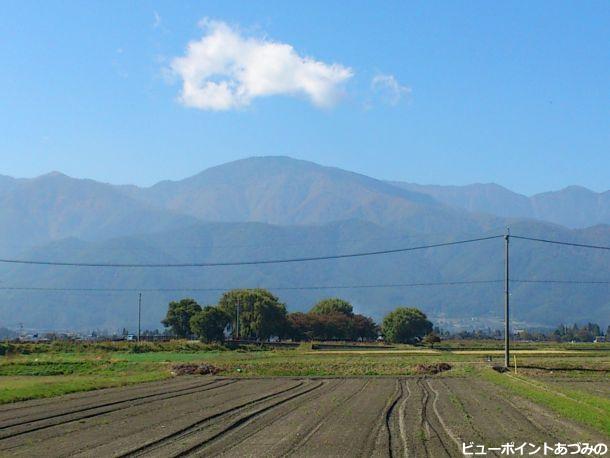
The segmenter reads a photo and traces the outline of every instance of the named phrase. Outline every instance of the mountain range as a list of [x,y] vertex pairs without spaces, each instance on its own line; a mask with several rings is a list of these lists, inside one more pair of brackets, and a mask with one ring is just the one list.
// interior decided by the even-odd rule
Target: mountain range
[[438,201],[455,208],[463,209],[468,211],[492,214],[503,217],[522,218],[528,218],[551,222],[570,228],[584,228],[599,224],[610,224],[610,191],[597,193],[580,186],[570,186],[558,191],[540,193],[529,197],[514,192],[494,183],[453,186],[423,185],[403,182],[389,182],[391,184],[404,189],[429,195]]
[[[254,157],[214,167],[181,181],[164,181],[150,187],[119,186],[68,177],[56,172],[29,180],[0,176],[0,254],[5,258],[110,263],[175,263],[259,260],[393,249],[502,234],[508,224],[513,234],[610,246],[610,191],[600,194],[578,187],[526,197],[494,184],[459,186],[429,186],[379,180],[348,171],[284,157]],[[319,298],[337,294],[352,301],[357,311],[377,318],[398,305],[419,306],[444,327],[499,326],[502,314],[502,282],[419,286],[383,286],[401,284],[500,281],[503,275],[503,239],[494,239],[471,244],[394,254],[301,263],[204,268],[105,268],[0,264],[0,326],[62,329],[133,328],[137,291],[144,290],[144,327],[157,328],[169,300],[189,295],[204,303],[214,303],[224,288],[266,286],[279,295],[291,311],[308,309]],[[551,326],[561,322],[610,321],[609,284],[556,284],[515,282],[513,286],[514,321],[519,326]],[[513,240],[511,272],[516,280],[607,280],[610,262],[607,252]],[[56,288],[52,291],[8,289],[21,287]],[[98,291],[111,288],[123,291]]]

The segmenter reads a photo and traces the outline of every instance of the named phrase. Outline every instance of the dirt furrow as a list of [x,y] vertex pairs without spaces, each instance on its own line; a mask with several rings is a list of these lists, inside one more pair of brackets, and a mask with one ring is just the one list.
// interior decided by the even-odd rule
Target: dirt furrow
[[[405,458],[409,457],[408,450],[408,437],[405,420],[407,404],[411,396],[411,391],[408,380],[404,380],[403,397],[398,412],[398,430],[402,448],[402,456]],[[393,452],[395,457],[401,456],[398,452]]]
[[[387,452],[390,457],[394,457],[394,448],[397,444],[394,423],[397,423],[392,421],[393,415],[399,402],[402,398],[404,393],[403,390],[403,386],[401,381],[397,380],[397,391],[395,396],[392,402],[386,412],[384,416],[385,424],[385,429],[387,436]],[[399,454],[395,456],[400,456]]]
[[[474,422],[471,415],[468,411],[462,398],[455,395],[450,387],[454,384],[453,380],[449,381],[440,379],[436,388],[440,394],[437,400],[441,409],[445,414],[444,420],[448,428],[455,432],[453,436],[461,438],[461,442],[468,443],[471,441],[477,444],[484,444],[485,433],[482,430],[479,425]],[[499,456],[497,452],[491,451],[487,455],[495,456]],[[462,447],[460,442],[457,447]]]
[[427,456],[435,458],[442,456],[446,456],[451,457],[455,452],[453,448],[452,440],[443,427],[439,420],[440,417],[435,418],[435,412],[430,412],[431,402],[430,403],[431,391],[426,379],[418,379],[417,382],[423,391],[421,417],[422,427],[426,434],[424,441],[424,446]]
[[413,379],[403,381],[403,396],[399,401],[395,417],[390,425],[390,431],[394,432],[392,439],[392,456],[413,457],[430,456],[434,457],[443,456],[454,456],[457,452],[454,441],[442,423],[443,419],[435,406],[438,395],[429,386],[426,379]]
[[[392,379],[372,379],[357,395],[342,403],[325,418],[323,424],[317,430],[313,431],[304,443],[298,449],[289,452],[291,456],[364,456],[379,455],[377,447],[380,430],[384,425],[384,419],[388,408],[392,403],[396,394],[396,381]],[[382,455],[387,454],[387,448],[383,448]],[[358,383],[355,379],[349,383]]]
[[387,456],[392,457],[401,455],[400,445],[401,445],[398,421],[398,406],[404,395],[403,385],[401,380],[397,378],[395,391],[389,399],[384,409],[383,409],[379,423],[380,427],[378,429],[374,443],[369,442],[369,449],[362,454],[364,456]]
[[[450,417],[453,427],[458,430],[460,435],[465,442],[473,441],[477,444],[483,444],[489,447],[496,447],[508,441],[538,442],[553,441],[557,439],[554,432],[543,427],[536,421],[515,407],[506,396],[498,395],[496,387],[490,387],[484,382],[473,380],[447,380],[446,385],[450,393],[445,399],[458,398],[464,407],[464,414]],[[465,415],[469,418],[470,422],[459,421]],[[470,425],[470,431],[465,428]]]
[[396,395],[396,381],[391,379],[346,379],[340,384],[334,379],[335,388],[315,391],[315,396],[299,398],[297,404],[289,403],[258,418],[249,425],[236,431],[234,435],[227,435],[214,444],[199,451],[202,456],[278,457],[285,456],[351,456],[388,455],[385,448],[380,455],[376,450],[368,452],[373,449],[388,408]]
[[[155,440],[138,447],[120,455],[122,457],[132,457],[146,455],[169,446],[170,448],[177,443],[182,446],[184,438],[200,432],[206,425],[212,421],[243,410],[249,407],[255,406],[263,402],[294,391],[306,383],[302,381],[293,384],[287,388],[260,396],[247,402],[239,404],[230,408],[199,418],[195,421],[180,429]],[[159,456],[170,456],[166,451]],[[182,450],[175,455],[181,455],[185,450]],[[196,446],[203,445],[199,441]],[[296,395],[302,394],[298,390]]]
[[[45,450],[54,450],[54,456],[75,456],[81,454],[88,456],[113,456],[130,450],[137,446],[145,444],[153,438],[163,437],[192,423],[193,419],[220,412],[232,407],[251,402],[264,395],[275,393],[301,382],[291,379],[280,380],[271,379],[267,380],[241,380],[237,383],[201,393],[196,393],[148,404],[140,405],[91,418],[68,423],[29,434],[0,441],[0,455],[9,453],[14,455],[29,456],[39,455]],[[113,438],[109,443],[108,438]]]
[[446,435],[452,440],[458,449],[459,449],[462,443],[456,435],[447,425],[439,411],[437,405],[439,398],[439,394],[434,388],[430,380],[427,380],[427,388],[433,392],[434,398],[432,404],[433,410],[437,420],[441,426]]
[[426,445],[426,426],[422,415],[425,393],[417,379],[412,379],[406,381],[404,390],[407,394],[400,403],[398,423],[399,432],[403,445],[403,456],[418,457],[416,458],[428,456]]
[[164,393],[159,393],[144,395],[123,400],[114,401],[82,408],[69,410],[46,416],[42,416],[30,418],[13,423],[3,424],[0,427],[0,440],[28,433],[74,421],[90,418],[148,403],[194,394],[219,388],[236,382],[236,380],[216,380],[194,387],[184,388]]
[[[471,442],[488,447],[498,447],[508,442],[513,442],[518,445],[524,443],[544,444],[585,442],[593,443],[607,442],[607,438],[582,426],[561,418],[555,413],[482,380],[447,379],[443,382],[447,389],[446,394],[439,398],[439,407],[443,412],[451,410],[455,400],[459,400],[464,409],[460,412],[444,415],[445,420],[464,442]],[[464,415],[469,420],[464,422]],[[444,391],[441,386],[440,391]]]
[[212,435],[202,440],[198,440],[195,444],[181,450],[177,453],[163,456],[169,456],[176,458],[194,455],[195,456],[209,456],[205,448],[211,443],[219,438],[231,433],[254,419],[258,419],[259,416],[280,406],[317,390],[326,383],[322,380],[286,397],[275,400],[270,404],[249,412],[233,420],[219,431]]
[[241,429],[238,434],[231,434],[221,438],[201,452],[207,456],[260,456],[275,457],[284,456],[298,449],[314,433],[321,428],[331,414],[351,399],[358,396],[369,382],[368,380],[335,379],[326,381],[325,387],[284,405],[265,414]]
[[[321,422],[315,425],[310,414],[303,418],[302,413],[314,413],[311,404],[321,405],[315,412],[318,418],[323,409],[327,413],[337,407],[336,399],[340,398],[344,402],[357,395],[363,388],[351,392],[346,398],[342,394],[346,387],[346,380],[333,379],[325,381],[324,387],[294,400],[264,414],[254,422],[249,423],[239,430],[239,434],[228,434],[203,449],[201,453],[206,455],[241,456],[246,456],[254,449],[260,449],[263,443],[267,448],[264,453],[265,456],[282,456],[288,451],[298,448],[298,443],[309,436],[312,430],[316,430],[323,426]],[[299,414],[299,421],[294,423],[294,414]],[[290,427],[291,434],[284,433]]]
[[83,402],[79,409],[77,396],[70,396],[62,408],[62,398],[14,411],[24,414],[14,420],[6,419],[0,433],[13,435],[0,440],[0,456],[99,457],[154,456],[295,457],[359,456],[374,457],[460,457],[462,442],[497,448],[509,442],[537,444],[563,442],[607,442],[607,437],[560,417],[555,413],[486,381],[473,378],[434,377],[414,378],[277,378],[249,379],[202,378],[145,386],[122,393],[116,390],[95,396],[83,395]]
[[113,400],[127,400],[154,393],[162,393],[175,390],[193,388],[199,386],[205,380],[209,381],[222,380],[222,378],[209,376],[204,377],[198,376],[184,376],[158,381],[141,383],[122,387],[106,388],[84,392],[72,393],[61,396],[42,399],[29,400],[0,405],[0,423],[13,421],[46,412],[60,411],[72,408],[81,408],[101,404]]

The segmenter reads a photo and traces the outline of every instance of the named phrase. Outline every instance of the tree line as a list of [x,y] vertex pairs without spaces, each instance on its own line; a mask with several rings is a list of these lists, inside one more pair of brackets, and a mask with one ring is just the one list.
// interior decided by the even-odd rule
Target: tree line
[[429,344],[440,341],[426,315],[416,308],[400,307],[386,315],[380,327],[372,318],[359,314],[355,314],[351,303],[339,298],[329,298],[319,301],[306,313],[300,312],[288,313],[285,305],[278,298],[266,289],[235,289],[224,293],[216,305],[201,306],[193,299],[187,298],[169,303],[167,314],[162,323],[172,334],[183,338],[196,337],[206,342],[221,342],[229,336],[246,340],[265,341],[274,337],[296,341],[311,340],[331,340],[368,341],[377,339],[381,334],[386,342],[407,343],[414,343],[424,338]]
[[[515,332],[512,338],[517,341],[535,341],[574,342],[593,342],[604,336],[607,341],[610,337],[610,324],[604,332],[602,327],[599,324],[590,322],[579,326],[578,324],[568,325],[561,324],[554,329],[536,328],[520,330]],[[445,340],[500,340],[504,338],[503,330],[499,329],[489,329],[462,330],[453,333],[446,330],[437,329],[436,332]]]
[[[579,326],[576,324],[569,326],[561,324],[550,336],[553,340],[563,342],[592,342],[597,338],[603,335],[601,328],[597,323],[588,323],[585,325]],[[606,331],[606,338],[610,337],[610,324]]]

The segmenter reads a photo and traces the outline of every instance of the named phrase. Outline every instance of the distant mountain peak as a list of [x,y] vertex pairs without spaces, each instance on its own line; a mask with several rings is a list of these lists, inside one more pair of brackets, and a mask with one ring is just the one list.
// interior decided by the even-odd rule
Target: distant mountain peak
[[435,220],[456,218],[456,210],[447,208],[428,195],[399,188],[383,181],[358,173],[286,156],[258,156],[238,160],[209,168],[191,177],[178,181],[164,181],[143,190],[129,190],[130,194],[151,204],[187,214],[206,221],[245,221],[287,225],[292,224],[321,224],[349,219],[357,219],[385,225],[419,217],[423,224],[433,213]]
[[43,179],[48,178],[72,178],[67,175],[61,172],[57,171],[52,171],[45,174],[41,175],[35,178]]
[[597,193],[585,187],[576,185],[569,186],[557,191],[552,191],[536,194],[530,197],[516,193],[502,186],[492,183],[459,186],[419,185],[411,183],[393,182],[396,186],[430,195],[444,204],[472,212],[477,212],[512,218],[530,218],[550,222],[571,228],[583,228],[599,224],[610,224],[610,190],[603,193]]
[[537,194],[530,197],[516,193],[494,182],[475,183],[463,186],[421,185],[410,183],[384,181],[362,174],[284,155],[250,156],[208,168],[192,176],[176,181],[162,181],[150,187],[140,188],[132,185],[114,186],[88,179],[74,178],[56,170],[32,179],[15,179],[0,176],[0,182],[5,192],[24,184],[33,189],[40,183],[39,190],[51,195],[50,188],[66,197],[78,195],[82,203],[86,195],[92,198],[86,204],[99,203],[101,194],[111,201],[113,192],[145,204],[149,207],[189,216],[206,221],[239,222],[261,222],[275,224],[323,224],[333,221],[355,219],[384,225],[420,219],[424,228],[433,221],[436,226],[457,220],[471,227],[473,219],[494,217],[531,218],[551,222],[573,228],[610,223],[610,191],[598,193],[581,186],[572,185],[561,190]]
[[590,194],[599,194],[594,191],[590,189],[583,186],[577,185],[570,185],[556,192],[574,192]]

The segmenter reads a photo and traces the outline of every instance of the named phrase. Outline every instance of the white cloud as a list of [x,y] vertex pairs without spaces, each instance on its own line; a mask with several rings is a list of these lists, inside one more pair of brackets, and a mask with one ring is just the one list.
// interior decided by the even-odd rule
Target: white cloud
[[248,106],[255,97],[278,95],[306,95],[315,106],[326,107],[334,105],[342,94],[342,86],[353,74],[351,69],[338,64],[329,64],[299,55],[291,45],[270,41],[265,39],[243,36],[239,31],[223,22],[204,20],[201,25],[205,32],[201,39],[189,43],[185,55],[172,60],[170,69],[183,80],[180,100],[184,105],[206,110],[228,110]]
[[403,97],[408,95],[412,90],[408,87],[400,84],[393,75],[378,74],[372,79],[371,86],[374,92],[378,93],[388,103],[392,105],[398,104]]
[[154,19],[153,24],[153,28],[157,28],[161,26],[162,19],[161,18],[161,17],[157,11],[153,11]]

